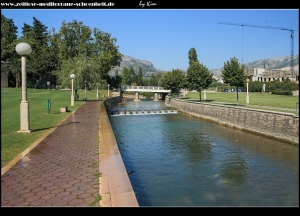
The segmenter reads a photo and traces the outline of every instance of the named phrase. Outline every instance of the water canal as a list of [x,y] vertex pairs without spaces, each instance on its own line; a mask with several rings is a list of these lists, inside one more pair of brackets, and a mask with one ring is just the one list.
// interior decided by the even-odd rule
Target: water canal
[[[110,115],[109,118],[127,171],[140,206],[175,207],[193,207],[250,206],[299,206],[299,147],[282,141],[231,128],[179,113],[178,114],[124,115]],[[127,100],[126,104],[119,104],[111,108],[112,111],[159,109],[166,109],[163,101],[155,102],[151,100],[144,100],[137,102]]]

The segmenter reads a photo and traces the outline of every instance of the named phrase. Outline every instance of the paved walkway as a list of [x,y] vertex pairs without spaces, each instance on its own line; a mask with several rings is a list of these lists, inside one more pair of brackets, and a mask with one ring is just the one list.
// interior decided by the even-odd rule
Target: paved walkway
[[[72,114],[59,126],[35,147],[13,166],[4,173],[1,177],[1,207],[52,207],[100,207],[102,196],[100,188],[101,174],[98,168],[103,169],[103,164],[108,164],[105,161],[100,163],[99,141],[101,136],[99,119],[100,115],[100,107],[104,108],[103,101],[87,101]],[[105,192],[103,206],[122,206],[122,203],[112,203],[111,198],[109,185],[102,188]],[[128,202],[129,206],[138,206],[127,175],[126,174],[127,190],[131,190],[130,194],[134,201]],[[118,162],[122,162],[121,167],[126,172],[122,159],[118,158]],[[123,182],[118,178],[119,184]],[[106,171],[105,176],[109,179]],[[125,200],[127,196],[122,196]],[[121,169],[117,166],[116,169]],[[116,156],[120,157],[120,154]]]

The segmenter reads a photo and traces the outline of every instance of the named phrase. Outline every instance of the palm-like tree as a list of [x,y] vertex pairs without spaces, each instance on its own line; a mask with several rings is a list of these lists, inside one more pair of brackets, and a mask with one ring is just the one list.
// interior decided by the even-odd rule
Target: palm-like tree
[[13,75],[16,80],[16,88],[18,88],[20,87],[21,79],[21,63],[20,59],[16,58],[14,58],[12,59],[7,61],[7,64],[4,65],[1,71],[1,73],[9,74],[10,72]]

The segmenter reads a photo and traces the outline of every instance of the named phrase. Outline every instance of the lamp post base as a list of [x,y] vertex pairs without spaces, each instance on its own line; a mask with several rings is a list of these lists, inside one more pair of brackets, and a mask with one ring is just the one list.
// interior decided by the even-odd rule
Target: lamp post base
[[74,95],[71,95],[71,106],[74,106]]
[[19,130],[18,133],[31,133],[31,130]]
[[29,105],[28,101],[21,101],[20,108],[20,130],[17,132],[20,133],[22,132],[29,133],[32,131],[28,128],[30,128],[30,123],[29,118],[30,120],[29,111]]
[[247,95],[246,98],[246,103],[249,104],[249,95]]

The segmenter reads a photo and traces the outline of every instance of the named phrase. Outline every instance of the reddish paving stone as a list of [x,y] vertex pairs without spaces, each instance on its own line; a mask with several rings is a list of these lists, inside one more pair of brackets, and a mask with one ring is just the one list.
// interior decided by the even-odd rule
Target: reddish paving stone
[[64,192],[57,194],[56,197],[64,197],[70,195],[70,192]]
[[53,179],[49,182],[54,183],[59,182],[63,180],[59,179],[55,178],[56,179]]
[[25,198],[20,197],[9,201],[9,204],[14,205],[19,205],[19,203],[21,203],[25,201]]
[[53,197],[55,198],[52,198],[46,201],[46,204],[49,205],[53,205],[53,204],[61,202],[61,198]]
[[65,190],[60,188],[52,191],[51,192],[51,193],[56,194],[63,193],[64,191]]
[[30,203],[31,206],[43,206],[47,203],[44,202],[46,201],[41,199],[39,200],[37,200]]
[[[66,182],[70,181],[74,179],[74,175],[73,177],[63,178],[62,177],[62,181],[66,181]],[[75,176],[75,178],[76,178],[76,177]]]
[[[17,191],[16,194],[23,194],[21,195],[26,194],[29,194],[30,193],[30,189],[25,188],[25,189]],[[21,196],[21,197],[22,197],[23,196]]]
[[[66,185],[66,182],[60,181],[61,182],[56,182],[55,185],[60,187],[61,188]],[[70,187],[73,185],[68,185],[66,186]]]
[[19,197],[26,198],[31,197],[37,194],[32,192],[26,192],[28,193],[24,193]]
[[[8,201],[15,200],[19,198],[21,196],[17,194],[7,194],[7,196],[6,196]],[[5,202],[5,199],[4,200]]]
[[49,183],[42,184],[41,187],[49,187],[54,185],[54,183],[47,182]]
[[13,191],[19,192],[18,191],[24,190],[27,188],[23,186],[19,186],[17,187],[13,187]]
[[65,190],[69,188],[73,187],[73,185],[65,182],[62,183],[65,183],[61,185],[60,188]]
[[[95,185],[99,187],[99,182],[94,178],[93,174],[99,172],[98,162],[100,156],[96,153],[100,151],[97,137],[99,136],[99,101],[87,101],[72,114],[58,127],[27,154],[24,158],[19,161],[4,174],[1,176],[1,206],[57,206],[61,207],[66,206],[90,206],[90,202],[93,202],[94,198],[100,191],[93,189]],[[78,198],[83,195],[86,198]]]
[[31,203],[29,202],[20,202],[20,203],[13,205],[17,207],[22,207],[27,206]]
[[[71,206],[77,206],[81,204],[83,204],[83,199],[75,199],[70,201],[67,203]],[[84,204],[84,206],[88,206],[88,204]]]
[[36,195],[39,196],[43,196],[49,194],[49,191],[45,190],[39,192],[37,192]]
[[26,201],[30,202],[35,201],[40,199],[40,196],[38,196],[34,195],[36,196],[32,196],[25,199],[25,201]]
[[68,201],[66,202],[73,200],[78,199],[78,196],[74,195],[70,195],[62,197],[62,201]]
[[71,188],[66,188],[65,191],[71,192],[76,191],[79,189],[76,187],[69,187]]
[[50,194],[50,191],[60,188],[59,187],[58,185],[54,185],[46,187],[46,190],[49,191]]
[[68,184],[73,185],[80,182],[80,180],[75,179],[70,181],[69,180]]
[[57,195],[55,194],[49,194],[49,192],[48,190],[48,194],[42,195],[41,194],[41,199],[44,200],[48,200],[55,197]]
[[37,187],[39,188],[36,188],[30,191],[33,192],[37,192],[44,191],[46,189],[42,187]]

